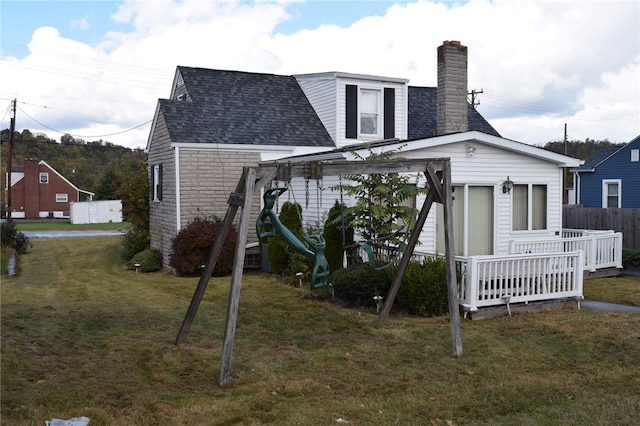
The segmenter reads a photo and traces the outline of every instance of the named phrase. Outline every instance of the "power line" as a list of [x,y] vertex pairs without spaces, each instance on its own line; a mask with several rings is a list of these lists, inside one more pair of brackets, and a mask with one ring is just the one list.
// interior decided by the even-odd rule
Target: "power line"
[[114,136],[129,132],[144,126],[152,122],[153,120],[148,121],[128,129],[118,132],[109,134],[99,135],[79,135],[66,132],[53,128],[37,120],[24,111],[22,108],[18,108],[20,111],[33,121],[38,124],[48,129],[58,133],[67,134],[74,137],[85,138],[100,138]]

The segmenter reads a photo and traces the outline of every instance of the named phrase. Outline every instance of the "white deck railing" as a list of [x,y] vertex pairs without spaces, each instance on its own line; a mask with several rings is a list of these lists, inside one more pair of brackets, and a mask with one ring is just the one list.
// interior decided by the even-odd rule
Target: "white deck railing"
[[[578,251],[565,253],[492,255],[463,257],[456,255],[456,269],[459,273],[458,291],[459,303],[465,313],[474,312],[483,307],[506,305],[513,303],[526,303],[536,301],[573,298],[579,302],[583,297],[584,252]],[[414,253],[414,257],[418,259],[435,255],[426,253]]]
[[622,268],[622,234],[611,231],[567,230],[563,230],[563,238],[517,241],[513,240],[509,242],[509,252],[513,254],[524,253],[560,253],[581,250],[585,252],[584,265],[586,270],[593,272],[599,269],[612,268]]
[[498,256],[472,256],[467,258],[467,263],[462,265],[462,282],[459,288],[459,300],[465,311],[475,312],[479,307],[494,306],[504,304],[568,298],[582,299],[584,253],[580,251],[572,252],[548,254],[517,254]]

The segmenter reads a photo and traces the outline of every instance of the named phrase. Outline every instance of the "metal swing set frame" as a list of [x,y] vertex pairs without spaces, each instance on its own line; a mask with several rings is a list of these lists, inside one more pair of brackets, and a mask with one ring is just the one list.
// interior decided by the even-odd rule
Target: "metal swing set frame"
[[[295,177],[309,178],[311,170],[314,178],[357,173],[361,174],[404,173],[424,172],[429,190],[406,245],[395,276],[375,325],[378,329],[389,314],[423,226],[433,204],[439,203],[443,204],[445,232],[445,257],[447,272],[448,301],[453,355],[457,357],[463,355],[462,343],[453,233],[452,204],[451,166],[449,158],[434,159],[346,161],[333,161],[290,163],[263,163],[255,167],[245,167],[235,191],[230,194],[227,211],[222,222],[218,238],[214,243],[175,341],[176,346],[185,340],[191,326],[238,209],[243,207],[238,227],[238,236],[231,279],[219,376],[219,386],[225,386],[229,382],[245,255],[253,196],[265,188],[273,179],[285,180]],[[265,213],[269,226],[263,226],[262,233],[278,232],[278,226],[270,213]],[[306,250],[304,255],[317,261],[317,249],[314,253],[308,249],[296,238],[291,240],[292,246]],[[324,251],[323,242],[312,238],[312,246],[316,245]],[[327,265],[326,271],[322,270],[319,275],[323,278],[329,274]],[[277,191],[273,191],[266,201],[270,201]],[[260,224],[256,223],[257,231],[260,236]]]

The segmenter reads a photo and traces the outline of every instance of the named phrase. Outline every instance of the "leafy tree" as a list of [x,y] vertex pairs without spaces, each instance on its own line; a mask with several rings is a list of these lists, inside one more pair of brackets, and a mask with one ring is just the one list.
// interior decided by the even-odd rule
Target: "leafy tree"
[[104,174],[95,193],[95,198],[98,200],[108,200],[117,199],[119,195],[117,195],[120,190],[120,180],[113,169],[108,169]]
[[[346,209],[346,214],[349,219],[350,226],[364,239],[371,242],[372,248],[376,254],[380,254],[384,245],[397,245],[404,236],[396,234],[405,227],[413,227],[418,212],[414,207],[407,205],[406,201],[426,191],[410,184],[410,177],[396,173],[378,174],[374,173],[369,175],[348,175],[347,178],[352,184],[342,185],[342,189],[346,194],[355,198],[355,204]],[[364,161],[381,160],[389,160],[405,146],[402,146],[395,150],[378,153],[369,150],[369,156],[364,158],[356,154],[359,159]]]

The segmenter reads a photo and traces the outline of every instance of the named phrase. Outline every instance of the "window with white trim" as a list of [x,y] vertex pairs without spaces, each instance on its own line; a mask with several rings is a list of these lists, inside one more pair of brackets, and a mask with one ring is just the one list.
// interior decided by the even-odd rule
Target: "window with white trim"
[[380,90],[365,89],[361,89],[360,92],[359,113],[360,117],[360,134],[370,136],[370,135],[377,136],[379,135],[380,123],[379,124],[380,114],[379,115],[380,107]]
[[158,202],[162,200],[162,164],[154,164],[152,170],[152,200]]
[[350,139],[360,139],[364,140],[387,139],[395,138],[395,106],[396,102],[395,95],[396,89],[391,87],[377,88],[346,84],[345,89],[345,138]]
[[57,193],[56,196],[56,202],[61,203],[69,202],[68,201],[68,194],[64,193]]
[[42,184],[48,184],[49,182],[49,174],[46,172],[40,172],[39,175],[39,182]]
[[621,180],[617,179],[615,180],[603,180],[602,195],[603,208],[621,208]]
[[638,149],[632,149],[631,152],[631,162],[636,162],[640,161],[640,150]]
[[547,185],[527,184],[514,184],[511,191],[512,197],[512,231],[542,230],[547,229]]

